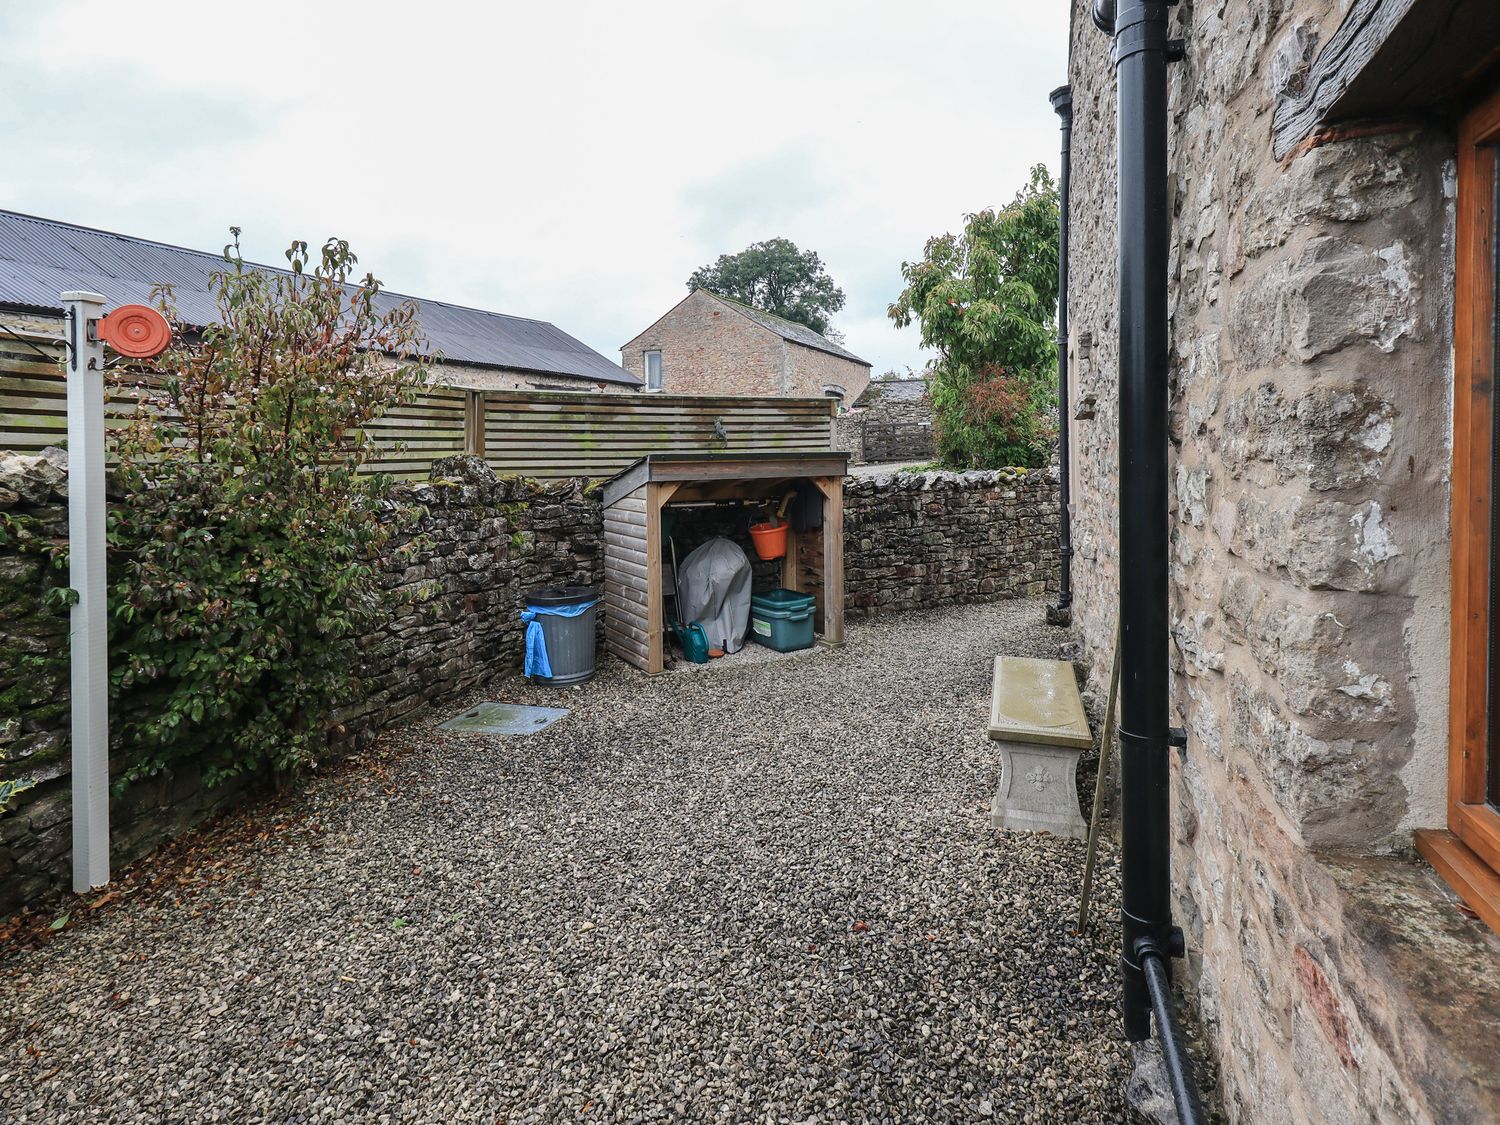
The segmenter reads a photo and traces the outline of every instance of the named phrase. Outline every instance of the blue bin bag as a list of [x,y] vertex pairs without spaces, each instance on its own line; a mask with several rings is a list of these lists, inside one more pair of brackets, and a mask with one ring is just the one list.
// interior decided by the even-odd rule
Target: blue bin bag
[[552,671],[546,649],[545,636],[539,617],[549,615],[570,618],[576,617],[597,605],[597,599],[583,603],[561,606],[529,606],[520,612],[520,618],[527,626],[525,645],[524,675],[529,678],[536,677],[551,679]]

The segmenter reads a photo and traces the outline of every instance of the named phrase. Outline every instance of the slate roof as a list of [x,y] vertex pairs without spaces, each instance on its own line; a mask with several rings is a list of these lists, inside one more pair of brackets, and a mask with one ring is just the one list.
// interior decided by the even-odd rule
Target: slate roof
[[867,367],[872,365],[809,327],[777,316],[707,290],[700,290],[730,306],[751,320],[788,341],[837,356]]
[[924,378],[911,378],[909,379],[878,379],[872,380],[856,401],[855,405],[861,407],[873,406],[877,403],[918,403],[929,391],[928,380]]
[[[109,304],[149,303],[154,284],[172,284],[179,312],[185,322],[201,326],[215,319],[215,307],[209,287],[210,274],[226,267],[221,256],[8,211],[0,210],[0,306],[60,314],[59,293],[69,290],[93,290],[105,295]],[[410,299],[419,305],[419,323],[433,350],[442,353],[444,361],[637,386],[642,382],[608,359],[548,322],[505,315],[383,291],[376,303],[382,311]],[[254,265],[256,269],[285,274],[276,267]]]

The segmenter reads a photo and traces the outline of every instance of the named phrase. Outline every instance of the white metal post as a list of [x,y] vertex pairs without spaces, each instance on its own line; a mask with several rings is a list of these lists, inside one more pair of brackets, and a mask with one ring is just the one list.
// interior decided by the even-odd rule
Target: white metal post
[[108,700],[103,346],[94,331],[106,298],[96,293],[71,290],[60,295],[66,314],[64,329],[68,347],[67,383],[69,479],[70,583],[78,598],[71,610],[71,737],[73,884],[75,892],[84,892],[109,882],[109,807]]

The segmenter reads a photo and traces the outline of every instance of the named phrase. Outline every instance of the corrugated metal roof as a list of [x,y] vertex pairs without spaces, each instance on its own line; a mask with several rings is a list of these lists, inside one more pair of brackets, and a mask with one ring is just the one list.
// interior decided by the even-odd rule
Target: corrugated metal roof
[[834,355],[868,367],[872,365],[809,327],[777,316],[708,290],[702,291],[729,305],[750,319],[789,341]]
[[[61,312],[58,298],[62,291],[82,289],[101,292],[111,304],[149,303],[153,285],[171,284],[181,317],[188,324],[206,325],[217,317],[209,285],[211,273],[226,268],[222,256],[0,210],[0,305]],[[642,382],[613,362],[548,322],[521,318],[382,291],[376,305],[383,311],[409,299],[418,304],[420,325],[434,351],[455,362],[638,386]],[[274,267],[256,265],[255,269],[285,273]]]

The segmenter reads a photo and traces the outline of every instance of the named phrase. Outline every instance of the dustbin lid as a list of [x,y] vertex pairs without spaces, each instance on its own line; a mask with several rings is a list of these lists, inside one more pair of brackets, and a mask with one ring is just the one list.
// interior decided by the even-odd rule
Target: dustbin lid
[[592,587],[580,586],[565,586],[561,587],[546,587],[529,591],[526,595],[526,603],[531,606],[561,606],[583,604],[597,599],[596,591]]

